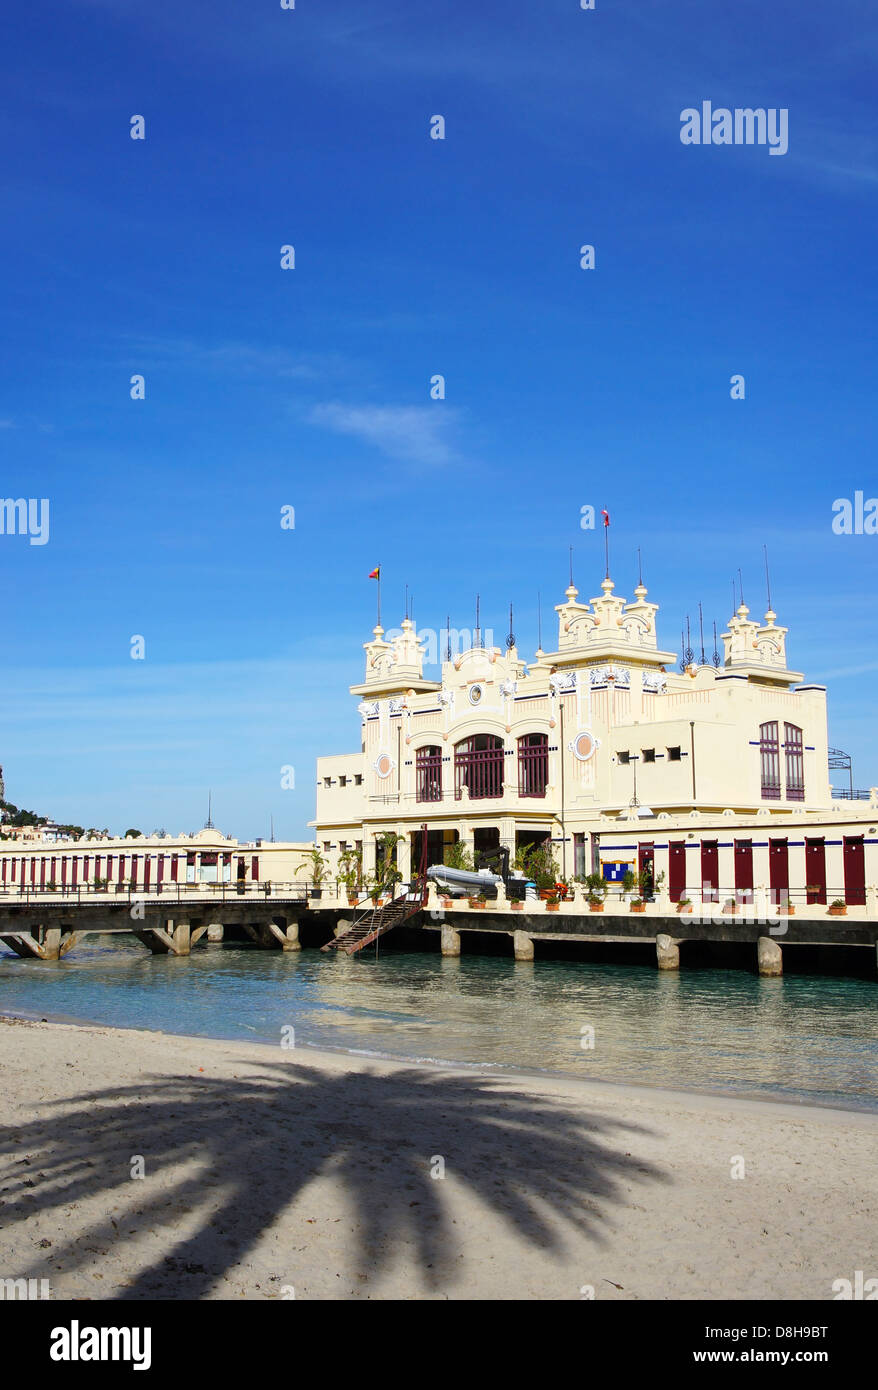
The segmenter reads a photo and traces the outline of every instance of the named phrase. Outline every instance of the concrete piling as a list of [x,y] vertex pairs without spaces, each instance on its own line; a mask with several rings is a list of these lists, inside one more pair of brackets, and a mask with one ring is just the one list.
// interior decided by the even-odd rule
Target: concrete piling
[[675,971],[679,970],[679,943],[672,937],[664,933],[660,933],[655,937],[657,964],[659,970]]

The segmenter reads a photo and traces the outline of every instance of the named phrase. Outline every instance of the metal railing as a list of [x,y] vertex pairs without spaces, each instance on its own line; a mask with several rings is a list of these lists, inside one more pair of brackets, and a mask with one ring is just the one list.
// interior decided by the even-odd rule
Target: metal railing
[[305,903],[308,889],[300,883],[289,883],[266,880],[240,885],[235,882],[188,884],[171,882],[146,886],[112,885],[102,888],[86,885],[50,887],[30,884],[0,885],[0,903],[26,903],[38,901],[42,904],[109,905],[140,901],[160,901],[164,903],[179,903],[208,899],[224,901],[243,898],[255,901],[266,898],[281,898]]

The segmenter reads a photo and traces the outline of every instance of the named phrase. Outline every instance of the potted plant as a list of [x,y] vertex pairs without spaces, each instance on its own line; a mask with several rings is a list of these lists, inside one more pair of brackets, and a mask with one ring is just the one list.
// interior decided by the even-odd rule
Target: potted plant
[[725,915],[734,915],[737,911],[737,904],[735,898],[727,898],[724,903],[722,911]]
[[585,876],[586,898],[590,912],[604,911],[604,903],[607,892],[607,884],[602,874],[592,873]]
[[590,912],[602,912],[604,909],[604,901],[602,896],[590,889],[587,894],[587,901]]
[[322,896],[322,886],[326,876],[327,862],[316,844],[308,852],[307,860],[299,865],[296,871],[297,875],[305,871],[309,873],[312,886],[308,895],[319,900]]
[[377,909],[384,890],[382,882],[377,877],[374,881],[370,881],[368,888],[368,895],[372,901],[373,909]]
[[358,891],[362,883],[362,851],[348,847],[341,854],[339,860],[339,880],[345,887],[349,906],[355,906],[358,898]]
[[468,901],[470,908],[479,910],[480,909],[484,909],[486,904],[486,897],[483,891],[477,895],[469,897]]
[[681,914],[692,913],[692,901],[687,897],[682,897],[677,904],[677,912]]
[[788,895],[779,899],[777,910],[779,915],[786,915],[790,916],[795,915],[795,908]]
[[623,897],[627,896],[633,889],[637,880],[633,870],[627,869],[624,874],[622,880],[621,893]]
[[510,907],[513,912],[523,912],[525,904],[521,899],[514,898],[510,900]]
[[552,855],[550,845],[544,845],[533,849],[526,855],[523,868],[526,874],[534,883],[541,898],[545,900],[555,891],[559,875],[559,867]]
[[828,914],[834,916],[841,916],[847,914],[847,905],[845,899],[837,898],[829,905]]
[[646,905],[644,899],[638,896],[631,899],[630,906],[630,911],[633,913],[644,913]]
[[548,895],[545,900],[546,910],[550,912],[558,912],[560,907],[560,896],[557,890]]

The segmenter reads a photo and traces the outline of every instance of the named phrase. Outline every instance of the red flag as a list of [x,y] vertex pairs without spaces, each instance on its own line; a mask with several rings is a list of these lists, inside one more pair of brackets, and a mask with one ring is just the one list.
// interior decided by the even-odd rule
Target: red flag
[[369,579],[380,579],[380,566],[377,566],[368,576]]
[[602,510],[601,513],[604,519],[603,523],[605,527],[609,527],[610,523],[610,518],[609,514],[607,510]]

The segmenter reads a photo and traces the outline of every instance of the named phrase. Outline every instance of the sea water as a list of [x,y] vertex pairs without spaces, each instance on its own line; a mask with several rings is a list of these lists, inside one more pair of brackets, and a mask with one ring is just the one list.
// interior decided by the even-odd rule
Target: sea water
[[477,1068],[544,1072],[657,1087],[722,1092],[878,1110],[878,982],[813,974],[764,979],[740,969],[698,969],[659,973],[654,966],[549,960],[527,963],[472,954],[448,959],[433,954],[395,951],[353,958],[309,949],[288,954],[233,945],[198,947],[188,959],[152,955],[134,941],[82,944],[62,962],[25,961],[0,948],[0,1012],[273,1044],[294,1038],[295,1046]]

